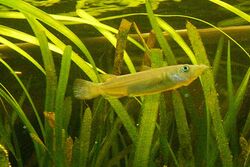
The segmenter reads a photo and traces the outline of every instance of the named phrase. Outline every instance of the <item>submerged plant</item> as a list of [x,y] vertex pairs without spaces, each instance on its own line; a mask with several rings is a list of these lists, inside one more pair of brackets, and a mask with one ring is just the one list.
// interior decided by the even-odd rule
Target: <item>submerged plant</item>
[[[250,71],[249,64],[243,65],[244,75],[238,77],[241,82],[234,84],[233,65],[231,51],[231,40],[242,49],[243,53],[250,57],[248,51],[221,29],[205,21],[194,17],[178,15],[172,16],[154,14],[149,0],[145,2],[147,13],[130,15],[147,15],[154,32],[146,43],[136,26],[137,35],[142,44],[130,36],[127,29],[122,32],[122,27],[118,30],[100,21],[130,16],[128,15],[116,16],[107,18],[97,19],[80,9],[75,10],[77,16],[51,15],[46,13],[21,0],[0,0],[0,3],[18,11],[0,13],[0,17],[4,19],[22,19],[27,21],[32,30],[34,35],[0,24],[0,42],[18,53],[33,66],[44,78],[44,96],[37,102],[29,82],[27,83],[19,76],[15,72],[8,59],[0,58],[0,61],[13,76],[16,82],[20,87],[23,94],[20,98],[9,86],[1,83],[0,94],[1,98],[0,131],[0,144],[3,155],[4,165],[8,164],[8,156],[6,149],[13,155],[12,163],[20,167],[27,166],[26,159],[21,158],[25,154],[22,150],[17,132],[14,128],[19,121],[25,127],[34,148],[30,148],[35,152],[35,159],[29,158],[30,166],[55,166],[59,167],[72,166],[90,166],[94,167],[105,166],[202,166],[222,166],[226,167],[235,166],[249,166],[250,149],[249,144],[250,126],[249,105],[243,108],[245,96],[249,91],[249,83]],[[142,84],[135,81],[131,92],[121,96],[136,95],[140,97],[124,97],[119,100],[119,94],[114,97],[100,96],[89,101],[80,101],[73,97],[72,84],[76,77],[75,69],[80,69],[81,76],[92,81],[90,86],[97,85],[105,80],[102,74],[107,77],[104,71],[100,69],[92,54],[78,36],[67,27],[73,24],[87,24],[92,26],[116,48],[116,55],[114,63],[114,74],[120,74],[123,68],[123,59],[130,74],[137,71],[127,49],[126,53],[126,39],[145,55],[141,59],[142,64],[156,68],[168,65],[172,69],[176,69],[176,65],[184,62],[190,64],[204,64],[209,67],[199,79],[189,86],[159,94],[160,90],[154,92],[133,94]],[[224,64],[222,59],[224,40],[223,36],[219,41],[212,67],[198,30],[191,24],[192,20],[199,21],[214,27],[228,37],[227,54],[227,59]],[[190,19],[187,25],[187,34],[191,43],[192,49],[177,31],[164,20],[165,17],[172,17]],[[15,40],[38,46],[41,53],[41,59],[35,57],[17,44]],[[217,89],[216,81],[221,84],[218,80],[219,73],[225,63],[227,69],[225,84],[227,88],[225,95]],[[187,56],[179,58],[165,38],[163,31],[167,31],[173,39]],[[210,1],[217,3],[247,20],[249,16],[227,4],[214,0]],[[26,105],[31,106],[30,110],[35,117],[35,123],[28,118]],[[119,34],[124,38],[117,40],[114,35]],[[143,83],[145,87],[142,92],[148,89],[147,84]],[[194,65],[190,65],[181,70],[186,70]],[[106,78],[107,82],[112,82],[112,78]],[[42,101],[44,107],[38,107]],[[30,81],[41,82],[32,78]],[[80,87],[76,92],[82,93]],[[137,75],[129,74],[129,78]],[[247,115],[245,119],[240,114]],[[69,41],[61,40],[66,37]],[[192,89],[196,85],[196,92]],[[116,90],[109,90],[111,94]],[[55,55],[61,55],[60,59]],[[83,54],[85,58],[79,57]],[[156,75],[145,72],[145,74]],[[58,31],[63,37],[58,35]],[[142,79],[148,77],[144,75]],[[83,87],[87,84],[79,85]],[[239,125],[239,121],[244,122]],[[27,141],[26,145],[31,145]],[[117,89],[117,86],[111,88]]]

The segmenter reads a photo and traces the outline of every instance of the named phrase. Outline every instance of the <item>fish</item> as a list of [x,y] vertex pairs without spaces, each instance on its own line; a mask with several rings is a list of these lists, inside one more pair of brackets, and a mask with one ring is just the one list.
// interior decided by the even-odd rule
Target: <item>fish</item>
[[83,100],[87,100],[92,99],[101,95],[105,97],[109,97],[118,98],[126,96],[141,96],[153,94],[160,93],[165,91],[174,90],[183,86],[187,86],[188,85],[202,74],[209,67],[202,64],[200,65],[181,64],[175,65],[162,67],[158,68],[152,68],[148,70],[135,73],[131,74],[120,75],[118,76],[114,75],[105,81],[100,83],[96,83],[82,79],[76,79],[73,85],[73,91],[75,98]]

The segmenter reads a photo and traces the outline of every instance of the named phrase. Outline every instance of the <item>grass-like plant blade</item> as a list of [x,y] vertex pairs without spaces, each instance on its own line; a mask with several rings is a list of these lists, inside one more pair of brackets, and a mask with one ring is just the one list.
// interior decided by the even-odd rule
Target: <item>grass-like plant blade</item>
[[[123,159],[125,159],[125,158],[131,151],[131,147],[132,149],[131,145],[126,147],[124,149],[118,153],[112,158],[108,161],[107,166],[107,167],[111,167],[116,165],[114,164],[118,164],[119,161]],[[124,165],[127,166],[129,165]]]
[[113,108],[115,112],[118,116],[123,124],[123,125],[126,129],[131,139],[135,144],[137,137],[137,135],[136,128],[133,122],[132,121],[132,120],[128,114],[126,110],[123,106],[120,101],[114,98],[108,98],[110,99],[106,99],[108,100],[110,104]]
[[219,5],[224,8],[227,9],[227,10],[232,12],[244,19],[248,21],[249,23],[250,21],[250,15],[246,13],[244,13],[244,12],[229,4],[220,0],[208,0],[210,1],[218,5]]
[[[248,68],[248,70],[245,75],[235,95],[235,97],[231,107],[228,112],[226,116],[224,122],[225,130],[229,135],[232,125],[235,125],[237,123],[236,120],[237,115],[239,111],[239,110],[244,98],[244,96],[246,93],[249,81],[250,75],[250,68]],[[249,125],[247,125],[248,119],[244,128],[245,130],[245,133],[243,129],[243,134],[246,134],[246,130],[245,128]]]
[[14,155],[17,161],[17,166],[19,167],[23,167],[23,161],[21,157],[22,154],[21,153],[20,145],[19,144],[16,133],[13,133],[13,141],[15,149],[15,155]]
[[61,166],[65,166],[64,147],[63,132],[64,110],[63,105],[64,107],[64,102],[65,94],[67,86],[70,68],[71,62],[71,58],[72,50],[71,46],[66,46],[62,59],[61,64],[59,79],[57,88],[56,92],[55,107],[55,137],[56,145],[55,143],[56,148],[55,157],[55,162],[56,166],[60,167]]
[[35,66],[43,73],[45,74],[45,71],[41,65],[26,52],[22,49],[10,41],[2,37],[0,37],[0,42],[14,50],[20,54],[29,61]]
[[12,18],[17,19],[24,19],[25,18],[23,14],[19,12],[13,11],[11,12],[10,10],[9,12],[5,11],[4,12],[0,12],[0,17],[3,18],[14,19]]
[[42,53],[42,55],[44,66],[46,73],[46,90],[45,107],[45,111],[50,112],[54,112],[55,110],[54,105],[55,107],[55,99],[56,93],[55,95],[57,83],[57,79],[54,61],[53,58],[51,51],[49,49],[49,44],[47,39],[45,33],[40,25],[35,19],[34,17],[28,14],[25,15],[33,30],[35,34],[36,35],[40,45],[40,49]]
[[[94,22],[87,20],[76,17],[67,16],[61,15],[49,14],[51,17],[61,22],[66,25],[87,24],[92,25],[92,26],[101,28],[109,31],[116,34],[118,33],[118,30],[112,27],[105,24],[103,24],[99,22]],[[25,19],[24,15],[22,13],[18,12],[14,12],[10,11],[8,12],[4,11],[6,12],[0,12],[0,18],[18,19]],[[130,37],[128,37],[128,40],[143,51],[145,50],[142,45],[132,38]],[[100,21],[106,19],[97,19]],[[124,17],[128,16],[130,15],[124,15]],[[141,15],[146,15],[145,13]]]
[[[161,153],[163,157],[164,164],[168,164],[166,163],[172,159],[169,158],[172,158],[175,165],[176,166],[178,167],[179,165],[176,157],[168,141],[168,133],[170,125],[173,123],[174,119],[173,112],[168,111],[168,110],[165,103],[165,96],[161,95],[160,100],[159,108],[160,126],[159,138],[160,142],[160,147]],[[169,100],[171,97],[171,96],[167,96]]]
[[[152,141],[155,129],[157,122],[158,110],[159,106],[160,94],[152,94],[154,95],[145,96],[145,97],[142,104],[142,113],[138,135],[135,152],[133,166],[136,167],[145,167],[149,165],[150,155],[151,153]],[[153,49],[151,50],[151,54],[152,60],[151,58],[153,68],[158,67],[162,65],[163,58],[161,52],[159,52],[159,49]]]
[[230,49],[231,51],[230,45],[230,41],[228,41],[227,54],[227,89],[228,95],[229,111],[231,107],[232,109],[232,105],[234,100],[233,91],[234,93],[234,88],[232,78],[231,60],[231,56]]
[[59,32],[66,36],[67,37],[74,43],[78,46],[85,55],[93,67],[95,71],[97,73],[95,63],[91,55],[85,46],[79,38],[69,29],[66,26],[55,20],[50,16],[41,10],[23,1],[19,0],[7,0],[9,1],[4,0],[0,0],[1,5],[2,4],[18,10],[22,12],[22,13],[31,14],[38,19],[48,25],[52,27],[56,30],[60,30]]
[[[245,138],[248,134],[249,136],[250,130],[250,109],[249,109],[247,118],[242,132],[242,134]],[[250,75],[250,70],[248,70],[249,75],[248,73],[249,77]]]
[[[207,110],[210,114],[212,119],[213,128],[220,153],[221,160],[224,167],[232,167],[233,165],[232,161],[232,157],[230,149],[229,150],[228,140],[224,131],[224,128],[222,123],[222,119],[220,113],[219,100],[218,102],[217,92],[215,88],[215,84],[213,76],[213,72],[211,70],[207,70],[200,78],[201,78],[202,85],[204,93],[206,106]],[[196,29],[192,24],[188,22],[186,26],[187,26],[188,32],[188,36],[190,40],[196,56],[197,58],[197,62],[201,64],[206,64],[204,65],[210,66],[205,49],[203,45],[200,37]]]
[[197,64],[197,62],[194,54],[190,48],[183,39],[170,25],[160,18],[156,18],[157,21],[159,25],[163,30],[167,31],[170,35],[179,45],[185,52],[193,64]]
[[197,21],[203,23],[212,27],[219,31],[227,37],[237,45],[250,59],[250,54],[248,53],[246,49],[244,49],[242,45],[241,45],[233,38],[225,32],[220,28],[206,21],[195,17],[184,15],[157,15],[155,16],[162,17],[177,17],[189,19]]
[[77,137],[74,141],[74,143],[72,153],[72,161],[71,166],[74,167],[79,167],[79,161],[80,147],[80,142],[78,138]]
[[[6,36],[13,38],[29,43],[36,45],[39,45],[39,42],[36,37],[33,36],[26,33],[13,28],[2,25],[0,25],[0,34]],[[58,48],[57,47],[50,44],[50,48],[51,50],[56,52],[58,53],[62,53],[62,51]]]
[[[6,88],[0,83],[0,85],[2,88],[0,90],[0,94],[12,108],[16,111],[18,115],[26,126],[30,133],[32,133],[37,134],[35,130],[30,122],[23,111],[18,103]],[[6,92],[7,90],[7,94]]]
[[[237,116],[239,109],[240,104],[237,109],[236,106],[233,104],[236,102],[234,96],[234,88],[232,76],[231,60],[230,45],[230,41],[228,41],[227,54],[227,80],[228,106],[228,110],[224,119],[224,127],[226,135],[227,135],[230,140],[230,145],[233,145],[232,150],[233,156],[235,157],[239,152],[239,146],[238,142],[239,134],[237,130]],[[243,95],[241,99],[241,101],[243,101],[243,97],[245,92],[243,91]],[[242,89],[245,90],[246,90],[246,86]],[[242,90],[241,88],[240,92]]]
[[[19,142],[20,142],[18,138],[17,137],[16,131],[11,130],[12,139],[15,150],[15,153],[13,153],[17,162],[17,166],[19,167],[23,167],[23,161],[21,154],[21,148]],[[12,117],[11,120],[11,124],[12,128],[10,129],[14,129],[15,124],[17,117],[17,115],[14,111],[13,114],[10,116]],[[24,91],[18,102],[20,106],[22,106],[26,98],[27,98],[25,93]],[[30,88],[31,82],[31,76],[26,86],[27,90]],[[8,147],[9,150],[13,150],[12,149]],[[9,135],[6,135],[4,132],[3,134],[7,136]],[[43,143],[42,145],[44,145]]]
[[[113,34],[109,31],[103,28],[106,28],[104,27],[96,27],[97,30],[101,33],[102,33],[103,36],[107,38],[114,47],[116,46],[117,40]],[[95,18],[91,16],[83,10],[78,9],[77,11],[76,11],[79,16],[86,20],[88,20],[94,23],[96,23],[102,25],[104,24],[101,23]],[[127,65],[130,72],[132,73],[136,72],[135,68],[130,58],[127,53],[128,52],[124,52],[124,60],[126,64]]]
[[221,58],[223,51],[224,42],[224,38],[225,37],[221,36],[218,42],[217,48],[216,51],[215,56],[212,67],[213,67],[213,74],[215,79],[216,79],[216,75],[217,76],[220,65]]
[[[237,116],[244,98],[244,96],[246,93],[249,80],[250,72],[249,74],[250,69],[250,68],[249,68],[244,77],[235,95],[234,94],[232,77],[231,70],[231,63],[230,52],[228,51],[227,69],[228,89],[228,96],[229,102],[228,111],[224,119],[224,125],[225,131],[228,136],[232,138],[232,142],[236,142],[231,144],[235,146],[232,148],[237,148],[236,145],[237,145],[236,141],[238,137],[238,136],[236,133],[237,120]],[[238,150],[234,150],[235,153]]]
[[87,108],[84,113],[84,114],[81,126],[80,135],[80,144],[79,161],[79,166],[84,167],[88,166],[87,165],[88,157],[89,153],[90,141],[91,130],[92,118],[92,114],[90,108]]
[[[167,110],[163,95],[162,94],[160,98],[159,111],[159,131],[160,149],[163,157],[163,161],[165,165],[166,164],[169,158],[168,141],[168,133],[167,133],[169,129],[170,123],[171,121],[172,123],[171,119],[173,119],[173,116],[168,113],[171,113]],[[168,114],[170,115],[167,115]]]
[[[30,24],[33,25],[33,29],[38,39],[40,44],[40,48],[42,53],[42,56],[46,72],[46,87],[45,106],[45,111],[48,112],[54,112],[55,108],[55,98],[56,94],[57,78],[54,61],[52,55],[52,54],[48,47],[48,42],[44,32],[42,31],[38,31],[40,30],[37,25],[36,27],[34,24]],[[30,21],[31,23],[31,20]]]
[[[35,24],[36,29],[39,29],[40,31],[44,31],[46,35],[56,46],[60,48],[59,53],[62,54],[62,52],[66,46],[63,42],[59,39],[47,29],[39,22],[35,19],[34,20],[34,16],[31,20],[31,16],[27,14],[25,14],[26,18],[27,18],[31,25],[32,26],[34,27]],[[96,82],[98,79],[95,73],[90,65],[88,64],[76,54],[77,53],[72,52],[72,56],[71,56],[73,61],[87,74],[85,75],[88,75],[90,79]],[[50,49],[51,49],[55,48],[52,46],[54,45],[48,44]],[[103,73],[103,72],[99,70],[99,71]],[[35,29],[34,31],[36,31]],[[57,52],[57,49],[56,50]]]
[[[80,16],[81,18],[66,16],[58,15],[51,15],[53,18],[57,20],[63,22],[67,22],[64,24],[86,24],[91,25],[96,28],[100,28],[116,34],[118,33],[118,30],[108,25],[104,24],[100,22],[103,19],[94,19],[96,20],[95,22],[91,21],[91,17],[93,17],[87,13],[83,10],[78,8],[76,13],[79,14],[78,12],[83,13],[81,12],[86,13],[85,17],[84,15]],[[142,45],[132,38],[128,37],[128,41],[129,41],[139,48],[143,51],[145,50]],[[85,19],[81,19],[83,18],[84,18]]]
[[[28,131],[29,131],[29,134],[33,134],[37,136],[39,136],[38,135],[34,128],[26,116],[24,112],[18,103],[14,98],[2,84],[0,83],[1,88],[0,89],[0,96],[10,105],[20,118],[25,126],[26,126]],[[40,157],[42,154],[44,150],[43,151],[43,146],[41,146],[37,143],[34,140],[33,142],[35,148],[36,154],[36,155]]]
[[64,114],[63,125],[63,129],[67,130],[70,120],[72,111],[72,99],[69,95],[69,97],[66,97],[64,101]]
[[192,126],[191,131],[191,137],[196,140],[194,141],[192,141],[194,157],[195,157],[195,165],[198,166],[205,166],[206,163],[208,159],[207,152],[207,133],[207,117],[205,112],[201,111],[197,107],[195,104],[195,101],[193,96],[190,96],[190,93],[188,89],[184,88],[183,87],[180,91],[183,98],[183,100],[186,112],[190,119],[189,122],[189,127],[190,125]]
[[180,165],[181,166],[193,167],[195,166],[193,153],[192,148],[191,138],[190,129],[189,129],[186,115],[182,99],[180,95],[177,91],[174,91],[172,95],[173,99],[173,103],[175,116],[177,129],[179,140],[180,145],[179,148],[179,153],[178,157]]
[[23,90],[29,101],[36,116],[37,120],[39,124],[39,126],[43,135],[44,136],[45,136],[45,132],[43,127],[42,122],[40,118],[39,114],[32,99],[24,85],[18,76],[15,72],[4,60],[0,58],[0,62],[8,69],[17,81]]
[[[1,149],[1,155],[2,157],[0,159],[2,159],[3,160],[7,157],[4,155],[8,155],[8,151],[9,152],[14,156],[17,162],[18,167],[22,167],[22,161],[20,151],[20,147],[18,144],[16,137],[16,133],[13,129],[14,124],[12,120],[16,120],[16,113],[14,112],[8,112],[3,100],[0,98],[1,109],[2,108],[4,109],[0,112],[2,112],[0,115],[0,144],[1,142],[0,147],[4,147],[2,151]],[[7,154],[2,154],[5,152],[5,148],[7,148],[6,152]],[[0,164],[1,164],[1,160],[0,160]]]
[[[44,66],[46,73],[46,88],[44,112],[53,112],[54,114],[55,108],[56,87],[57,85],[57,77],[54,62],[51,51],[49,50],[48,41],[45,34],[41,29],[34,18],[30,15],[27,14],[26,16],[39,42],[43,60]],[[49,126],[49,122],[46,118],[45,121],[45,127],[46,135],[44,139],[47,147],[48,147],[49,153],[53,153],[54,152],[53,147],[54,139],[52,139],[53,135],[53,131],[51,127]],[[50,166],[52,162],[51,160],[47,160],[49,159],[49,155],[47,153],[44,158],[44,159],[41,158],[40,162],[44,165]]]
[[107,135],[106,139],[101,148],[99,152],[96,160],[95,167],[99,167],[103,166],[103,162],[106,156],[107,156],[111,146],[114,141],[114,139],[117,135],[118,134],[121,123],[120,118],[117,118],[114,122],[111,129],[110,133]]
[[[36,45],[39,45],[39,41],[35,37],[28,34],[6,26],[0,25],[0,34],[3,35],[7,36],[23,41]],[[88,77],[93,81],[97,81],[97,77],[95,74],[91,65],[85,61],[78,55],[74,52],[72,54],[72,60],[79,68],[83,70]],[[54,45],[50,43],[48,43],[49,47],[49,49],[57,53],[62,54],[63,54],[63,49],[65,48],[65,44],[61,43],[63,42],[58,43],[57,41],[56,45]],[[99,72],[104,73],[102,70],[98,69]],[[47,29],[43,29],[43,31],[47,32]],[[48,36],[49,37],[50,37],[49,33]],[[42,28],[42,26],[39,27]],[[55,42],[55,40],[52,41]],[[27,18],[27,15],[26,16]],[[46,34],[47,36],[47,33]]]
[[142,106],[142,112],[143,112],[141,120],[140,126],[137,143],[136,142],[136,147],[133,165],[135,167],[144,167],[148,166],[149,161],[150,157],[150,151],[152,144],[152,140],[156,124],[157,117],[158,113],[159,99],[160,95],[158,94],[153,94],[155,95],[146,96],[144,99]]
[[150,23],[154,31],[158,42],[161,47],[166,58],[167,64],[172,65],[177,64],[175,57],[172,51],[170,46],[163,35],[163,34],[158,24],[156,17],[154,15],[151,5],[151,0],[146,0],[145,3],[148,16]]

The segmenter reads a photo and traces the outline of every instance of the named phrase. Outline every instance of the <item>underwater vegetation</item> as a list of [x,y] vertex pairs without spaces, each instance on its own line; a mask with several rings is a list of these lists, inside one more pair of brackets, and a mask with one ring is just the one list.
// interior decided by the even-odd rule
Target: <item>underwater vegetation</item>
[[[122,167],[152,167],[163,166],[190,167],[201,166],[212,167],[216,166],[229,167],[250,167],[250,124],[249,85],[250,71],[249,36],[244,34],[242,39],[248,39],[248,47],[244,46],[231,36],[231,27],[218,27],[204,20],[189,15],[161,15],[153,13],[151,1],[145,0],[145,7],[146,13],[133,13],[101,18],[95,18],[84,10],[78,8],[73,15],[61,14],[49,14],[22,0],[0,0],[0,4],[14,10],[0,12],[1,23],[0,28],[1,55],[0,104],[0,167],[11,166],[26,167],[33,166],[46,167],[50,166],[61,167],[109,167],[113,166]],[[103,65],[99,60],[90,50],[86,43],[76,33],[71,30],[72,26],[82,27],[83,32],[86,25],[93,27],[101,37],[96,39],[104,39],[114,47],[114,55],[104,55]],[[219,0],[210,0],[210,3],[237,16],[248,24],[232,28],[239,33],[245,32],[249,33],[250,16],[245,12],[231,5]],[[141,33],[137,25],[126,20],[133,16],[140,16],[148,20],[153,31],[148,34]],[[186,23],[185,38],[167,22],[165,18],[185,19]],[[204,34],[216,33],[216,49],[202,43]],[[23,61],[27,67],[26,76],[21,75],[17,67],[18,61]],[[117,29],[105,23],[108,20],[121,20],[121,26]],[[15,20],[25,25],[24,29],[14,28],[8,24]],[[213,29],[198,29],[193,25],[197,22]],[[181,51],[181,56],[172,48],[169,37]],[[134,58],[135,54],[139,54],[139,63],[135,64]],[[94,49],[98,50],[98,41],[94,41]],[[129,50],[136,47],[137,53]],[[5,49],[12,51],[6,55]],[[240,64],[235,60],[244,60]],[[129,34],[133,29],[136,34]],[[35,46],[35,51],[28,50]],[[112,60],[108,64],[106,59]],[[85,90],[95,92],[91,94]],[[238,50],[235,55],[235,46]]]

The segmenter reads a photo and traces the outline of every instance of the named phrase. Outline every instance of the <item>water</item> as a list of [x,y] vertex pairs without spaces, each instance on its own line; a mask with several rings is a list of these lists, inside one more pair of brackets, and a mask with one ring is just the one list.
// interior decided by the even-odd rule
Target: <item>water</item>
[[[89,161],[94,161],[102,144],[107,142],[111,131],[117,127],[122,127],[116,135],[118,136],[115,141],[110,152],[106,152],[106,157],[102,160],[107,164],[113,164],[109,160],[113,158],[119,151],[124,151],[124,156],[130,153],[131,147],[134,152],[131,139],[127,131],[126,126],[120,124],[116,114],[110,106],[109,102],[103,99],[97,100],[80,102],[73,98],[73,108],[70,126],[66,130],[72,138],[79,137],[80,125],[83,111],[80,108],[90,107],[93,115],[93,125],[92,130],[97,133],[92,134],[90,143],[91,147]],[[114,1],[110,0],[94,1],[86,0],[82,4],[76,1],[61,0],[49,1],[27,1],[48,13],[76,16],[74,12],[77,5],[97,18],[101,18],[131,13],[145,13],[146,10],[142,0],[134,1]],[[234,18],[236,15],[207,1],[187,0],[180,1],[176,0],[160,0],[155,2],[153,6],[154,12],[158,14],[179,15],[187,15],[196,17],[207,21],[215,25],[224,20]],[[17,72],[19,77],[26,85],[35,104],[39,111],[41,117],[43,117],[45,98],[46,92],[45,91],[46,85],[45,76],[29,62],[14,51],[1,45],[0,49],[1,57]],[[108,73],[112,73],[115,49],[96,29],[88,25],[67,25],[84,43],[93,57],[97,66]],[[205,108],[206,106],[200,82],[197,80],[185,89],[181,89],[184,101],[193,100],[195,104],[185,104],[187,111],[187,118],[193,136],[191,136],[193,141],[204,142],[199,139],[205,136]],[[173,17],[164,18],[174,29],[179,30],[185,29],[186,21],[190,21],[199,29],[206,29],[202,37],[209,59],[212,65],[215,56],[217,44],[220,36],[206,28],[211,28],[206,24],[185,18]],[[224,116],[229,106],[228,101],[228,95],[226,71],[227,51],[227,38],[225,38],[224,48],[222,52],[222,58],[216,80],[216,87],[220,104],[221,114]],[[234,94],[238,87],[250,64],[249,58],[238,46],[231,42],[232,71],[232,76],[234,87]],[[27,129],[19,120],[15,126],[17,136],[20,141],[21,152],[25,164],[29,164],[29,160],[37,161],[31,158],[33,149]],[[168,136],[171,136],[172,141],[171,146],[174,150],[175,155],[178,156],[178,150],[179,142],[174,116],[172,101],[168,99],[171,96],[169,92],[165,94],[167,110],[169,110],[167,118],[168,122],[167,130],[169,130]],[[140,98],[136,100],[132,98],[123,98],[121,101],[126,111],[135,123],[135,127],[139,129],[142,124],[140,120],[142,117],[141,111]],[[7,69],[0,63],[0,69],[1,82],[13,95],[18,100],[22,97],[23,92],[19,85]],[[249,85],[238,115],[238,132],[241,133],[247,117],[250,107],[247,101],[250,96]],[[142,33],[146,36],[152,29],[147,17],[139,15],[125,18],[136,23]],[[127,43],[127,50],[138,71],[141,68],[143,52],[130,43]],[[31,29],[26,21],[20,20],[7,21],[2,17],[0,24],[14,28],[28,33],[33,34]],[[76,65],[72,63],[66,95],[67,96],[72,96],[72,85],[75,79],[81,77],[88,79]],[[169,43],[179,63],[190,63],[185,53],[176,43],[168,37]],[[250,30],[246,31],[239,31],[234,37],[246,50],[249,54],[250,48],[249,44],[250,36]],[[19,46],[29,53],[42,65],[43,65],[39,47],[32,46],[26,43]],[[22,107],[35,129],[39,129],[38,125],[29,103],[25,100]],[[68,44],[71,44],[73,48],[81,57],[85,58],[81,51],[68,40],[56,31],[49,29],[58,37]],[[57,74],[59,74],[61,58],[58,54],[53,53]],[[121,19],[102,21],[107,24],[115,28],[119,27]],[[163,161],[161,156],[156,156],[161,153],[153,152],[158,166],[163,166]],[[158,133],[162,133],[158,130],[155,134],[154,149],[158,149]],[[195,129],[194,121],[200,122],[202,126],[202,131]],[[6,105],[8,111],[12,111],[8,105],[4,103],[1,108],[4,112]],[[134,29],[132,27],[130,33],[139,40]],[[191,45],[184,31],[183,37],[190,47]],[[121,160],[121,166],[126,166],[127,161]],[[128,69],[124,66],[122,73],[128,73]],[[250,25],[243,21],[240,25]],[[196,159],[201,160],[195,151]],[[238,26],[238,22],[230,24]],[[247,5],[243,9],[247,12]],[[197,151],[196,144],[193,149]],[[239,144],[235,146],[240,150]],[[232,3],[238,4],[238,2],[232,1]],[[14,43],[21,41],[13,40]],[[41,131],[37,130],[40,136]],[[219,159],[216,164],[220,164]],[[195,115],[194,110],[198,112]],[[196,134],[202,135],[197,137]],[[174,164],[170,162],[170,166]]]

